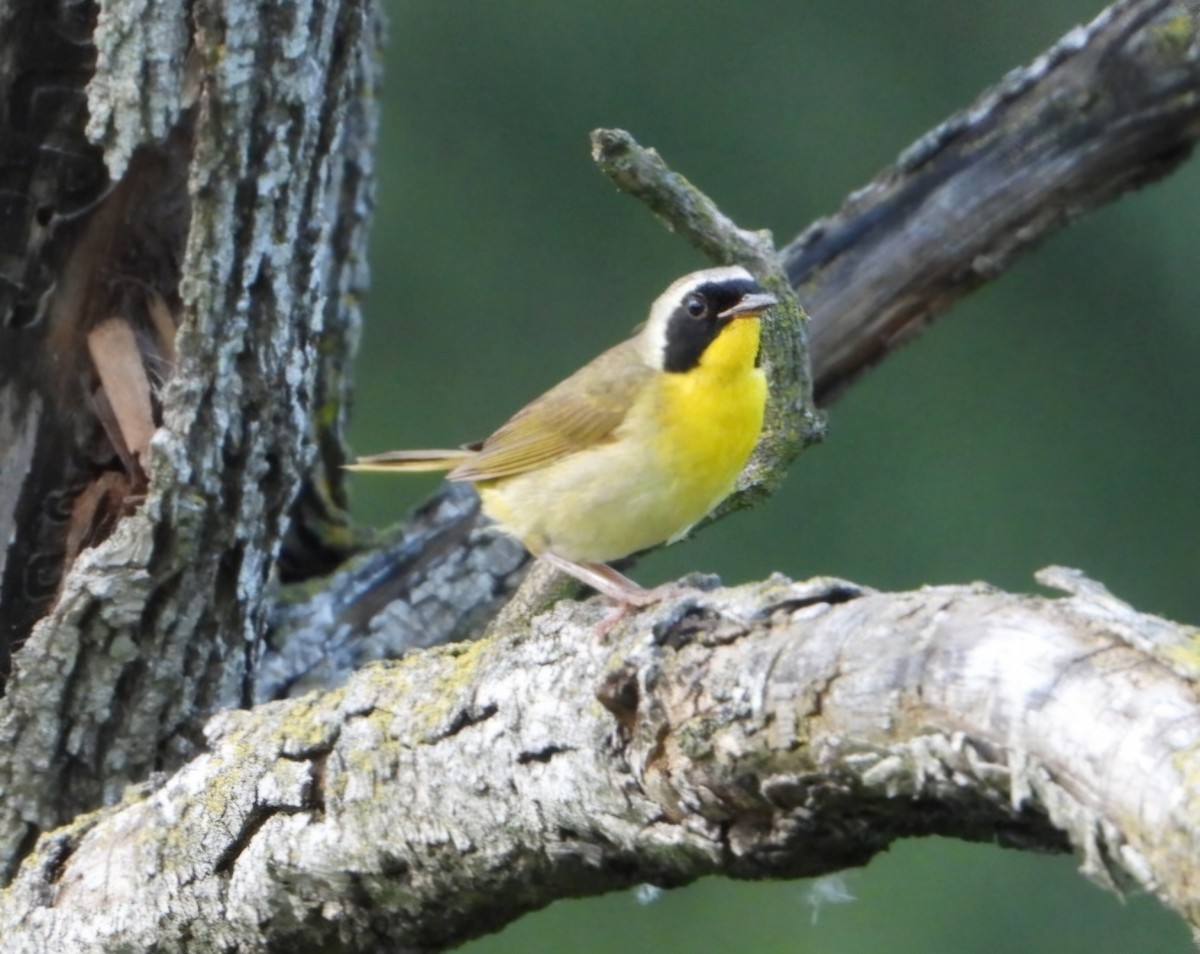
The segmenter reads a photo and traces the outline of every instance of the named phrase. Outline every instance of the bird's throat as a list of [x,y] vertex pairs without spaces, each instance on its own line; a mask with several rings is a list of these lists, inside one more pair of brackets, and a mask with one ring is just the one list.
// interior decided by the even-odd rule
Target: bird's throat
[[687,372],[665,375],[658,413],[659,452],[664,461],[664,472],[676,475],[675,497],[681,513],[689,508],[695,512],[682,526],[693,524],[731,490],[761,431],[767,390],[765,375],[755,364],[758,351],[760,326],[757,318],[738,318],[725,328],[705,351],[698,366]]
[[744,374],[754,368],[760,345],[760,320],[756,317],[734,318],[708,346],[701,356],[699,364],[701,372],[715,375],[726,374]]

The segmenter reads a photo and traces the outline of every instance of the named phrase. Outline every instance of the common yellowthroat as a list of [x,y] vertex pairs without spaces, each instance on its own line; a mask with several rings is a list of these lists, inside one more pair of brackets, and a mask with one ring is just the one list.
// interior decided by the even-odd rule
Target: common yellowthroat
[[647,321],[632,338],[608,350],[525,407],[482,442],[454,450],[397,451],[359,458],[349,469],[367,471],[449,471],[449,480],[473,482],[480,494],[482,509],[533,554],[619,602],[638,605],[654,601],[651,593],[605,564],[649,547],[679,539],[729,494],[761,432],[767,389],[766,377],[757,366],[761,314],[776,302],[743,267],[734,266],[698,271],[676,280],[652,304]]

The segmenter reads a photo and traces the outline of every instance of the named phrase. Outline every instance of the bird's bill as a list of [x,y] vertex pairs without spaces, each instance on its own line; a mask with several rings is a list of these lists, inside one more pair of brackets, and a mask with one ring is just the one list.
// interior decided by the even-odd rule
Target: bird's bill
[[745,295],[733,306],[717,315],[721,319],[731,319],[736,317],[757,315],[778,303],[777,298],[769,293],[751,293]]

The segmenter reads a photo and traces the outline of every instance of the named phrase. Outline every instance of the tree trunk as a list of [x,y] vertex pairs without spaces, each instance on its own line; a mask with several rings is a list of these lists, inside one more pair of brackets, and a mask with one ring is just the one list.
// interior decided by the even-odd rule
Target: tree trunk
[[[6,755],[0,768],[0,853],[9,874],[36,836],[107,800],[153,771],[172,771],[197,752],[202,722],[215,710],[247,704],[263,640],[266,588],[281,551],[290,513],[337,464],[347,361],[357,334],[375,130],[378,11],[368,2],[296,4],[267,9],[239,2],[183,5],[107,3],[100,17],[90,3],[12,0],[2,14],[21,27],[2,31],[9,123],[25,123],[20,159],[32,196],[6,223],[13,236],[24,226],[25,269],[13,269],[0,349],[6,368],[0,407],[18,453],[5,459],[1,523],[11,527],[1,604],[14,663],[0,708],[0,735]],[[146,364],[151,384],[130,402],[160,425],[145,457],[130,447],[102,381],[105,362]],[[39,110],[61,68],[41,73],[41,51],[23,46],[38,38],[76,57],[80,85],[57,124],[43,123]],[[79,178],[90,184],[84,199],[53,194],[61,138],[70,135],[73,161],[104,160]],[[131,353],[94,354],[94,330],[111,318],[130,331]],[[80,94],[93,62],[87,134]],[[26,608],[52,606],[35,626]]]

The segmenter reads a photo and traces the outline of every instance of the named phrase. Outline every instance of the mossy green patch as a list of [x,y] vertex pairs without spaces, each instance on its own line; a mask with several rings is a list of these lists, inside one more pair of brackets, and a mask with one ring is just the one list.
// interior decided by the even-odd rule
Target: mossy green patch
[[1171,667],[1173,671],[1185,677],[1194,682],[1200,681],[1200,629],[1190,628],[1186,631],[1185,640],[1178,643],[1174,643],[1163,648],[1162,657]]
[[1159,49],[1173,60],[1177,60],[1187,57],[1197,40],[1195,23],[1192,16],[1186,13],[1182,13],[1155,25],[1150,34],[1157,43]]

